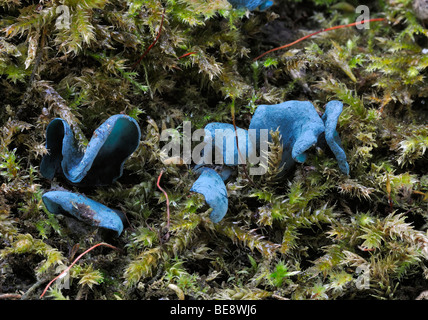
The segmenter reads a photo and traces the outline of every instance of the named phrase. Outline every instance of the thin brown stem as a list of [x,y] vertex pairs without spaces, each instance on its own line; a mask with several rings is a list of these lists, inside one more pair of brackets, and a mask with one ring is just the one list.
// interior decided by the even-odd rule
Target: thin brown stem
[[272,52],[286,48],[294,45],[304,40],[323,32],[329,31],[342,28],[355,26],[369,22],[381,21],[385,21],[387,19],[383,18],[373,18],[375,19],[364,20],[344,25],[341,25],[323,29],[310,34],[298,39],[297,40],[293,42],[273,49],[269,50],[264,53],[253,59],[253,61],[255,61]]
[[196,54],[198,52],[189,52],[187,53],[186,53],[179,57],[177,58],[180,59],[185,58],[185,57]]
[[170,215],[169,200],[168,195],[160,186],[160,180],[164,171],[163,169],[159,174],[157,182],[157,187],[162,191],[166,198],[167,206],[167,227],[166,225],[167,230],[169,230],[170,222]]
[[40,297],[41,298],[43,297],[53,282],[62,277],[73,267],[75,263],[82,258],[85,254],[99,246],[101,246],[101,245],[109,247],[116,250],[120,250],[117,248],[109,244],[105,243],[101,242],[103,243],[99,243],[91,247],[78,256],[70,265],[69,267],[68,267],[56,277],[50,281],[46,287],[45,288]]
[[21,299],[22,295],[20,294],[8,293],[4,293],[6,294],[1,294],[0,296],[0,300],[9,299]]
[[137,61],[131,68],[132,69],[134,69],[142,60],[148,53],[157,42],[160,36],[162,29],[164,20],[165,12],[166,9],[164,7],[162,14],[160,25],[158,32],[158,33],[155,39],[152,43],[145,51],[140,57]]

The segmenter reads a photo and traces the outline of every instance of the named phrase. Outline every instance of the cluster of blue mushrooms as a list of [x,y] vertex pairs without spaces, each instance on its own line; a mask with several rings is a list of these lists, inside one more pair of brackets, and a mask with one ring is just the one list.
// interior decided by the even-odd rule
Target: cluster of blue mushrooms
[[[40,167],[41,175],[48,179],[52,179],[58,175],[62,175],[72,185],[89,187],[109,185],[122,176],[124,163],[139,145],[141,135],[138,123],[132,118],[123,114],[112,116],[96,129],[85,151],[81,151],[69,125],[65,120],[58,118],[51,121],[47,128],[46,135],[46,147],[49,153],[42,160]],[[119,236],[123,229],[123,222],[119,213],[83,195],[65,191],[49,191],[44,194],[42,199],[47,209],[51,212],[57,214],[67,213],[92,225],[114,230]],[[225,167],[220,174],[209,168],[197,166],[199,177],[192,186],[191,191],[203,194],[206,202],[213,208],[210,218],[215,223],[221,221],[228,209],[228,201],[226,188],[224,182],[229,176],[231,172],[230,167]],[[236,8],[244,8],[252,11],[258,9],[262,11],[272,6],[274,1],[258,0],[227,0]],[[231,124],[211,123],[205,127],[207,134],[206,139],[214,138],[215,129],[226,129],[235,130]],[[254,152],[253,145],[248,143],[248,135],[246,130],[237,128],[238,142],[247,145],[245,157]],[[235,165],[239,163],[239,155],[237,151],[228,152],[226,144],[222,151],[224,163]],[[337,142],[337,137],[333,132],[332,136],[326,134],[327,143],[336,155],[345,156]],[[259,111],[255,116],[254,126],[264,126],[263,111]],[[317,133],[321,129],[317,129],[313,132]]]
[[[228,200],[225,182],[233,172],[233,168],[243,162],[241,157],[248,158],[255,153],[259,153],[262,140],[261,129],[270,132],[279,130],[283,152],[278,176],[283,176],[297,163],[305,162],[308,150],[314,146],[328,146],[336,158],[340,170],[345,174],[349,175],[349,166],[336,128],[343,106],[341,101],[331,101],[326,105],[324,114],[320,117],[314,106],[309,101],[288,101],[277,105],[261,105],[256,109],[249,126],[255,136],[254,140],[250,139],[248,130],[240,128],[235,129],[232,124],[222,123],[208,123],[204,129],[204,141],[211,144],[213,153],[220,155],[223,165],[219,173],[202,162],[194,167],[194,172],[200,175],[189,190],[202,194],[206,202],[212,209],[210,219],[215,223],[221,221],[228,211]],[[105,121],[94,133],[84,152],[80,150],[69,125],[63,119],[53,119],[48,126],[46,133],[46,146],[49,153],[42,160],[40,169],[43,176],[49,180],[60,174],[71,184],[79,186],[98,186],[111,184],[122,176],[124,163],[138,147],[141,135],[138,123],[131,117],[124,115],[114,115]],[[114,230],[119,236],[124,228],[121,214],[83,195],[65,191],[48,191],[41,197],[47,209],[54,214],[67,213],[92,225]],[[218,130],[225,132],[222,136],[221,150],[216,149],[216,134]],[[270,133],[267,140],[271,140]]]
[[[225,123],[211,123],[205,126],[205,136],[204,141],[212,145],[212,153],[221,153],[224,161],[224,171],[218,173],[211,169],[203,171],[190,190],[203,194],[208,203],[213,209],[210,217],[213,222],[219,222],[227,212],[227,196],[224,182],[230,174],[230,167],[239,165],[239,157],[249,158],[251,154],[255,152],[260,153],[261,137],[261,130],[274,131],[279,130],[281,143],[283,148],[282,159],[280,166],[281,170],[278,174],[279,178],[291,170],[296,162],[301,163],[305,162],[308,150],[315,145],[321,147],[327,144],[335,156],[340,170],[343,174],[349,175],[349,166],[336,128],[338,120],[343,108],[342,102],[334,100],[326,104],[324,115],[320,117],[313,104],[307,101],[289,101],[275,105],[262,105],[258,106],[251,120],[249,127],[255,134],[255,142],[250,138],[247,130],[237,128],[238,146],[233,125]],[[222,136],[221,151],[215,145],[215,130],[223,130],[231,134]],[[270,133],[267,138],[271,141]]]
[[[46,131],[46,146],[48,153],[42,160],[40,167],[41,175],[48,179],[52,179],[61,174],[71,185],[91,187],[111,184],[123,175],[123,164],[137,148],[140,142],[141,134],[138,123],[128,115],[113,115],[94,131],[93,135],[87,146],[85,151],[80,150],[77,142],[69,125],[64,119],[56,118],[50,122]],[[123,229],[123,222],[119,213],[83,195],[64,191],[48,191],[41,197],[48,211],[57,214],[67,213],[94,226],[101,227],[116,231],[119,236]]]

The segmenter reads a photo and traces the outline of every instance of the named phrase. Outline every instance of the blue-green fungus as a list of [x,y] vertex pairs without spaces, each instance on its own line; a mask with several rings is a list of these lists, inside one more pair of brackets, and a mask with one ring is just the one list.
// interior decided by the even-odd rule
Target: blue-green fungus
[[245,8],[252,11],[257,9],[258,7],[261,11],[265,10],[273,5],[273,1],[259,0],[228,0],[232,5],[233,7],[238,8]]
[[223,219],[226,214],[228,210],[228,200],[226,187],[222,178],[216,171],[210,168],[202,167],[196,171],[201,174],[193,184],[190,191],[196,192],[202,194],[205,198],[205,202],[213,209],[210,215],[211,222],[217,223]]
[[236,140],[236,136],[233,124],[212,122],[208,124],[204,127],[205,132],[204,143],[211,144],[213,153],[207,155],[212,162],[220,164],[222,160],[224,164],[231,166],[235,166],[239,164],[246,163],[246,160],[253,151],[253,146],[248,136],[248,131],[237,127],[236,131],[238,138],[239,152]]
[[290,169],[296,162],[303,163],[307,157],[307,150],[313,146],[320,144],[325,136],[325,140],[337,159],[340,170],[345,174],[349,175],[349,166],[346,160],[346,156],[341,144],[339,136],[336,130],[337,121],[342,111],[343,105],[341,101],[331,101],[326,105],[325,112],[321,118],[318,114],[314,106],[309,101],[289,101],[275,105],[262,105],[258,106],[252,118],[249,129],[256,129],[256,146],[260,146],[260,129],[266,129],[270,132],[278,129],[281,136],[283,151],[281,166],[283,166],[282,175]]
[[349,166],[346,159],[346,155],[343,149],[339,135],[336,129],[337,123],[338,120],[343,108],[343,104],[339,101],[334,101],[329,102],[326,106],[325,111],[322,117],[325,127],[325,139],[328,145],[335,156],[337,160],[340,170],[345,174],[349,175]]
[[70,182],[76,185],[89,186],[107,185],[112,183],[122,176],[124,162],[138,147],[141,135],[140,129],[137,122],[132,118],[126,115],[119,114],[110,117],[100,126],[96,129],[84,152],[79,150],[77,142],[69,125],[65,120],[58,118],[51,121],[46,130],[46,147],[49,153],[42,160],[40,167],[41,175],[48,179],[53,179],[58,173],[62,173]]
[[100,227],[116,231],[118,236],[123,232],[123,221],[117,211],[111,209],[100,203],[80,194],[66,191],[50,191],[43,194],[42,199],[43,202],[48,211],[55,214],[62,214],[67,213],[80,220],[93,226]]
[[[238,152],[234,127],[232,124],[220,123],[210,123],[205,126],[204,142],[213,146],[209,150],[215,151],[217,159],[221,159],[225,165],[221,169],[219,174],[211,168],[204,167],[204,163],[197,165],[195,171],[202,173],[193,185],[191,190],[203,194],[207,203],[213,208],[210,218],[214,222],[219,222],[227,212],[228,201],[226,188],[224,182],[231,175],[233,167],[247,160],[250,155],[256,151],[260,154],[261,138],[261,130],[274,131],[279,130],[283,151],[281,164],[282,170],[278,175],[282,176],[290,170],[296,162],[302,163],[306,161],[308,151],[311,147],[328,145],[335,156],[340,170],[345,174],[349,175],[349,166],[336,128],[338,120],[343,108],[343,102],[334,100],[326,104],[324,115],[320,117],[313,104],[307,101],[289,101],[275,105],[262,105],[258,106],[252,118],[248,131],[240,128],[236,130],[241,156]],[[255,137],[255,141],[251,141],[250,134]],[[215,160],[211,153],[211,161]],[[270,142],[272,137],[268,136]]]

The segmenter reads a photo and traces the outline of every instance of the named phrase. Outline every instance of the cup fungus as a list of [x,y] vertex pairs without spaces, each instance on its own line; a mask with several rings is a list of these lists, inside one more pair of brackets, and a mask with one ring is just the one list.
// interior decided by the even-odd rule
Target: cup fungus
[[141,134],[140,129],[136,121],[132,118],[126,115],[119,114],[110,117],[100,126],[96,129],[84,152],[78,149],[77,142],[69,125],[65,120],[58,118],[51,121],[46,130],[46,147],[49,153],[42,160],[40,167],[41,174],[48,179],[53,179],[56,174],[62,172],[67,179],[72,183],[77,185],[88,186],[107,185],[112,183],[122,176],[123,170],[123,165],[126,159],[135,151],[139,144]]
[[216,165],[220,163],[218,160],[222,159],[223,163],[231,166],[235,166],[244,162],[253,151],[253,146],[248,136],[248,131],[237,127],[236,133],[237,132],[239,148],[239,153],[236,139],[235,130],[233,124],[212,122],[206,125],[204,129],[205,130],[204,143],[211,144],[211,150],[214,151],[214,157],[212,153],[207,155],[211,161],[215,161]]
[[[324,115],[320,117],[313,104],[307,101],[289,101],[275,105],[261,105],[257,107],[250,123],[249,131],[237,128],[236,133],[238,137],[239,150],[241,154],[239,155],[234,128],[232,124],[218,123],[210,123],[204,127],[205,133],[204,142],[212,144],[212,148],[207,149],[216,151],[216,159],[221,159],[225,165],[219,175],[215,170],[199,166],[195,167],[202,172],[200,176],[193,185],[191,190],[203,194],[207,203],[214,209],[210,217],[213,222],[219,222],[227,212],[228,201],[226,188],[224,182],[231,174],[231,166],[235,166],[247,160],[254,151],[260,153],[261,137],[261,130],[268,130],[268,132],[279,130],[283,149],[282,160],[280,165],[281,171],[278,175],[280,177],[290,170],[296,162],[303,163],[307,157],[307,150],[316,145],[322,147],[327,144],[335,156],[340,170],[345,174],[349,175],[349,166],[336,128],[338,119],[342,111],[343,103],[335,100],[326,104]],[[250,130],[254,130],[255,141],[249,138]],[[240,160],[240,156],[247,158]]]
[[251,11],[256,9],[259,8],[260,10],[264,10],[272,6],[273,5],[273,1],[259,0],[228,0],[234,7],[239,8],[246,8]]
[[42,196],[43,202],[49,212],[56,214],[62,214],[67,213],[82,221],[83,221],[93,226],[100,227],[116,231],[119,236],[123,230],[123,222],[120,215],[115,211],[98,202],[95,201],[83,195],[66,191],[49,191]]
[[194,182],[190,191],[196,192],[204,195],[206,203],[213,209],[210,215],[210,219],[215,223],[221,221],[226,214],[228,209],[228,204],[227,191],[223,180],[219,174],[214,170],[210,168],[202,167],[196,171],[201,174],[195,182]]
[[275,105],[260,105],[256,110],[250,123],[249,129],[256,129],[256,146],[259,146],[260,134],[260,129],[266,129],[274,131],[279,130],[283,148],[283,152],[281,165],[283,168],[280,175],[286,173],[297,162],[301,163],[305,162],[307,155],[306,153],[311,146],[321,145],[325,140],[337,159],[340,170],[345,174],[349,175],[349,167],[346,160],[346,156],[341,144],[339,136],[336,130],[337,121],[342,111],[343,105],[341,101],[331,101],[326,105],[325,112],[321,118],[318,114],[314,106],[309,101],[288,101],[283,103]]

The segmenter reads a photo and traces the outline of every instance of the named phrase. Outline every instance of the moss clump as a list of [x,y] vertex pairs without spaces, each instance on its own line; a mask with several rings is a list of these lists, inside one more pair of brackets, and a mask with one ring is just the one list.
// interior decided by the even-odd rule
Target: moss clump
[[[289,1],[285,7],[280,1],[264,12],[233,9],[226,0],[207,1],[105,0],[31,2],[0,0],[0,102],[0,258],[3,272],[0,276],[0,286],[7,293],[25,292],[24,298],[36,299],[43,290],[41,286],[68,266],[78,253],[101,241],[109,242],[123,251],[100,248],[83,257],[70,271],[70,289],[57,285],[49,291],[50,297],[58,299],[154,299],[161,298],[182,299],[348,299],[369,298],[414,299],[421,293],[427,282],[428,234],[427,118],[426,105],[428,86],[426,80],[428,32],[413,14],[410,0],[377,1],[370,4],[371,15],[385,17],[392,23],[372,22],[369,29],[346,28],[324,33],[285,50],[278,50],[254,62],[253,58],[268,50],[316,30],[354,21],[359,14],[336,1]],[[343,176],[328,151],[314,150],[306,161],[281,181],[274,179],[281,152],[276,132],[270,148],[268,174],[249,181],[241,168],[228,182],[229,212],[219,224],[212,224],[203,197],[189,192],[195,176],[187,166],[162,164],[161,133],[164,129],[182,127],[184,121],[190,120],[194,129],[203,128],[209,121],[232,122],[231,105],[238,126],[246,129],[257,105],[278,103],[288,100],[309,100],[323,113],[324,104],[333,99],[344,101],[344,110],[339,120],[338,129],[350,164],[350,177]],[[123,177],[113,185],[90,190],[69,186],[61,177],[51,183],[40,176],[38,167],[45,150],[45,129],[50,120],[60,116],[69,123],[83,149],[94,129],[110,116],[123,112],[138,120],[143,136],[140,146],[126,163]],[[64,216],[55,216],[46,211],[41,201],[42,192],[59,187],[84,193],[97,201],[126,213],[128,224],[121,238]],[[168,194],[171,216],[167,230],[166,197],[155,187],[160,170],[165,170],[161,184]],[[156,42],[137,64],[143,54],[157,37]],[[66,24],[67,13],[72,24]]]

